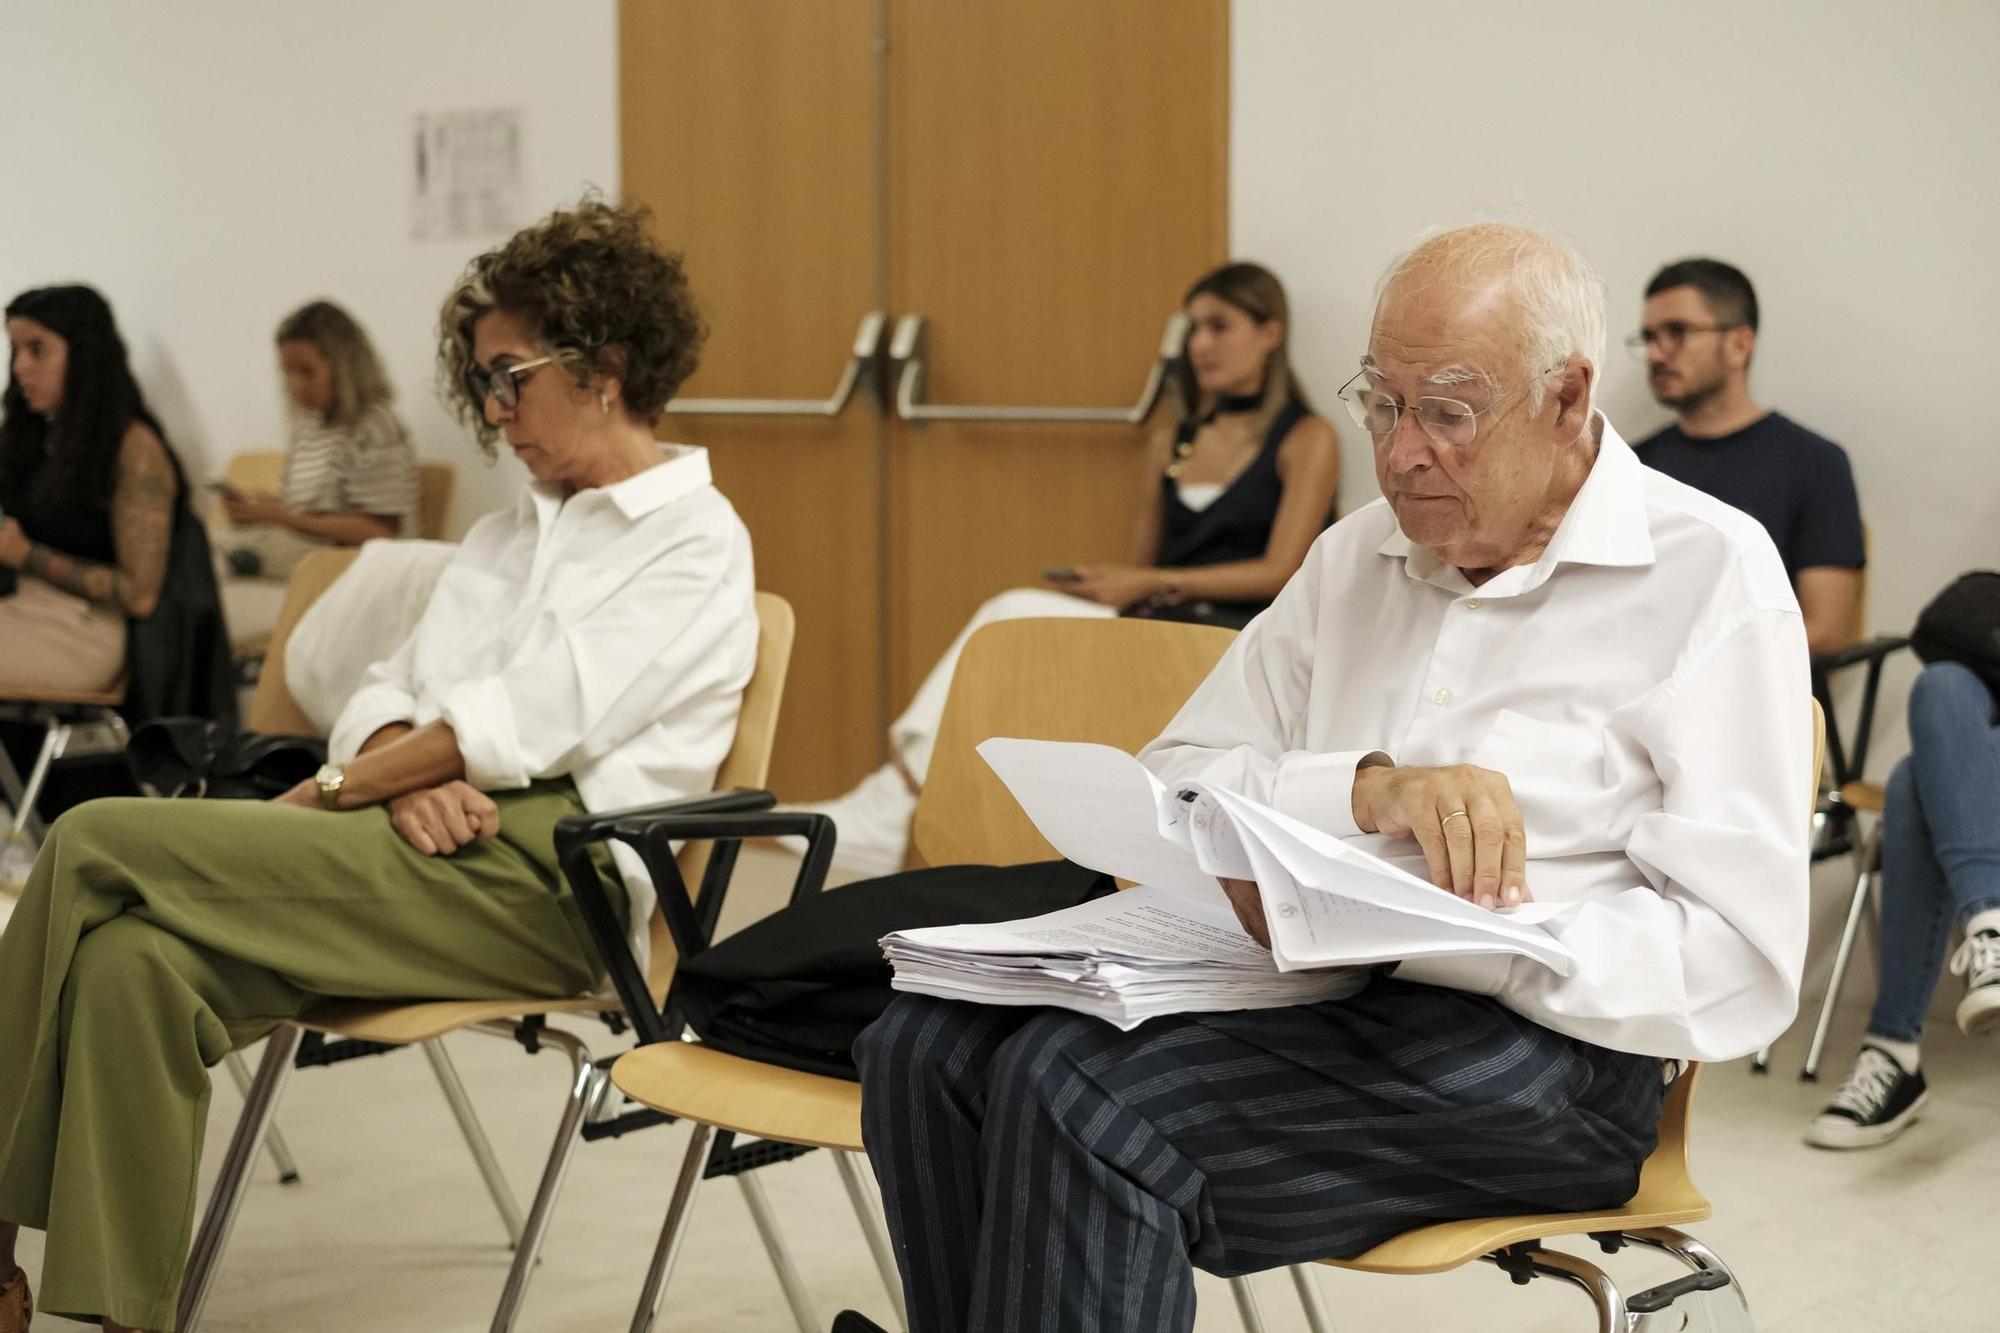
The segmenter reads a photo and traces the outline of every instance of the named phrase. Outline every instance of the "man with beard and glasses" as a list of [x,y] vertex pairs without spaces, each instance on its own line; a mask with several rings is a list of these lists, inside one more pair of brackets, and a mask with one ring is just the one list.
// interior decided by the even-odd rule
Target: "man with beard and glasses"
[[1676,413],[1676,422],[1635,446],[1642,462],[1758,518],[1777,546],[1800,603],[1810,650],[1815,656],[1836,652],[1850,645],[1865,551],[1859,505],[1848,458],[1840,446],[1753,400],[1747,382],[1760,319],[1754,288],[1740,269],[1716,259],[1694,258],[1668,264],[1647,285],[1641,329],[1626,342],[1645,367],[1652,396]]

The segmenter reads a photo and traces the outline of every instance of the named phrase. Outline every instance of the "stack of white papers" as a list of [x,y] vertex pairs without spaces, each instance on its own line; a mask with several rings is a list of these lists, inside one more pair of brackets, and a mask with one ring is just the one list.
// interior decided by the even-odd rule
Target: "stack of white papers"
[[926,928],[891,934],[883,942],[897,989],[993,1004],[1058,1006],[1096,1016],[1127,1030],[1158,1014],[1283,1006],[1339,997],[1359,989],[1364,975],[1352,970],[1280,973],[1270,954],[1244,933],[1221,890],[1198,896],[1147,887],[1137,888],[1035,918],[998,924]]
[[[995,738],[979,746],[984,757],[1052,845],[1070,860],[1140,886],[1108,898],[1044,916],[994,925],[933,928],[894,933],[882,941],[899,989],[988,1003],[1060,1006],[1092,1014],[1128,1029],[1156,1014],[1295,1005],[1336,997],[1360,988],[1365,965],[1429,956],[1502,953],[1518,955],[1567,976],[1575,963],[1570,951],[1538,924],[1555,910],[1538,904],[1496,912],[1466,902],[1362,850],[1231,791],[1198,781],[1165,786],[1132,757],[1108,746]],[[1243,931],[1217,880],[1252,880],[1259,890],[1273,947],[1267,952]]]

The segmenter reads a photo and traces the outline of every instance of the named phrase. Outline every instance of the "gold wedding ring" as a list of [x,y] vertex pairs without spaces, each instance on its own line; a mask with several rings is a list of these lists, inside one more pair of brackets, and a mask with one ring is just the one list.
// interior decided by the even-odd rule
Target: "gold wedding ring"
[[1470,818],[1465,810],[1461,809],[1450,812],[1443,816],[1440,822],[1441,826],[1446,823],[1455,818]]

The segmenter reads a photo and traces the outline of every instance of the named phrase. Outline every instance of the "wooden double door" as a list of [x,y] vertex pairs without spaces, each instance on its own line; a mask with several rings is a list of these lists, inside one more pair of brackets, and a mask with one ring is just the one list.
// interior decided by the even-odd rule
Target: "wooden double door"
[[[657,235],[683,253],[711,330],[702,364],[661,435],[710,447],[717,479],[752,531],[760,583],[795,606],[800,627],[772,781],[788,801],[835,795],[882,761],[885,728],[980,601],[1005,587],[1035,584],[1047,564],[1127,561],[1144,489],[1142,424],[909,420],[896,412],[890,333],[924,318],[922,400],[933,404],[1134,405],[1186,285],[1226,256],[1227,0],[624,0],[619,19],[623,198],[651,206]],[[883,316],[882,339],[861,359],[858,389],[837,415],[686,411],[708,400],[818,400],[842,380],[870,312]]]

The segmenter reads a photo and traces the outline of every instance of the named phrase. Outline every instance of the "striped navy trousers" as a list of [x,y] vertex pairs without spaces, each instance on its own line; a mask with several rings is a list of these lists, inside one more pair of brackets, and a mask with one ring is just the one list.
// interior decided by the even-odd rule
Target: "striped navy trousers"
[[983,1006],[904,994],[858,1040],[865,1142],[884,1197],[914,1333],[1158,1333],[1194,1325],[1193,1266],[1227,1277],[1361,1250],[1417,1224],[1481,1216],[1612,1207],[1629,1199],[1655,1141],[1663,1091],[1660,1060],[1605,1050],[1555,1033],[1484,997],[1378,976],[1357,996],[1310,1006],[1153,1019],[1131,1033],[1064,1010]]

